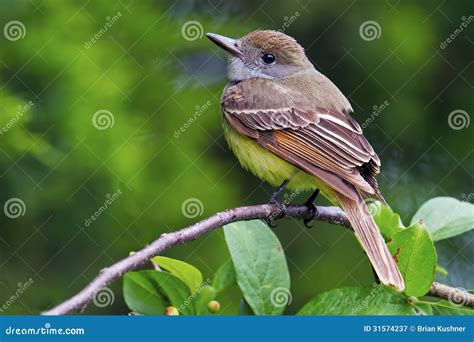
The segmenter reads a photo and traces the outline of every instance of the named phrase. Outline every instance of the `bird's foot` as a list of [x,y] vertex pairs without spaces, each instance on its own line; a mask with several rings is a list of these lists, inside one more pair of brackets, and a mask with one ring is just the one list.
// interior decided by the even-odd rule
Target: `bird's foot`
[[304,204],[308,208],[309,214],[303,220],[303,222],[306,228],[310,228],[314,227],[309,223],[317,216],[318,212],[318,211],[315,205],[314,206],[314,202],[317,197],[319,193],[319,189],[316,189],[313,193]]
[[272,204],[279,203],[279,198],[278,200],[279,195],[288,183],[289,181],[289,179],[285,179],[281,184],[275,191],[272,195],[269,200],[269,203]]
[[274,221],[279,219],[283,217],[284,215],[285,205],[281,203],[280,202],[278,198],[281,192],[288,183],[290,181],[287,179],[282,182],[282,183],[272,195],[269,200],[269,204],[277,205],[278,206],[278,210],[270,215],[269,217],[265,218],[265,221],[269,227],[274,228],[277,226],[274,222]]
[[277,200],[271,199],[269,202],[269,204],[275,205],[279,208],[274,212],[272,212],[266,219],[265,217],[265,221],[269,227],[273,228],[278,227],[276,226],[278,225],[273,222],[284,217],[285,214],[284,214],[286,207],[285,205],[281,203]]

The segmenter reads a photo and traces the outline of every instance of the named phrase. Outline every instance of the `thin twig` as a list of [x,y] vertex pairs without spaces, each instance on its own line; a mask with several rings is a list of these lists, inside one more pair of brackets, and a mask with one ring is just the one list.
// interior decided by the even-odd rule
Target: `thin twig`
[[434,282],[431,287],[429,293],[432,296],[444,299],[449,301],[455,305],[460,306],[466,306],[474,309],[474,295],[470,294],[471,293],[465,291],[464,289],[451,287],[440,283]]
[[[149,245],[135,253],[102,270],[84,289],[69,299],[55,307],[42,313],[44,315],[62,315],[81,310],[90,302],[99,291],[117,279],[122,277],[127,272],[137,268],[145,263],[151,258],[162,253],[172,246],[194,240],[201,236],[222,226],[233,222],[277,217],[281,214],[286,218],[302,219],[311,214],[305,205],[286,206],[283,210],[273,204],[263,204],[230,209],[217,213],[193,225],[177,231],[163,234]],[[323,207],[319,206],[314,219],[343,226],[350,229],[350,224],[345,214],[339,207]],[[432,288],[430,294],[442,298],[452,298],[449,291],[456,291],[456,299],[460,295],[459,290],[445,285],[441,288],[435,283]],[[462,292],[463,303],[470,307],[474,307],[474,296],[466,292]]]

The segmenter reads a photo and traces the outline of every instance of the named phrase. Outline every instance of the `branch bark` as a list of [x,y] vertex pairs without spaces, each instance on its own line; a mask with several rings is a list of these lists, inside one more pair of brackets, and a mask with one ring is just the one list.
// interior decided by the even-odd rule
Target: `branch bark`
[[[75,311],[83,310],[99,291],[117,279],[122,277],[127,272],[137,268],[149,261],[150,258],[160,254],[172,246],[194,240],[201,236],[222,226],[233,222],[257,219],[274,218],[282,214],[284,218],[302,219],[309,215],[308,208],[304,205],[297,205],[287,206],[283,210],[273,204],[262,204],[225,210],[188,227],[171,233],[164,233],[149,245],[137,252],[100,271],[98,275],[81,291],[69,299],[55,307],[42,313],[44,315],[62,315],[69,314]],[[474,295],[446,285],[434,283],[430,291],[430,295],[449,300],[455,298],[463,305],[474,308]],[[344,212],[339,207],[326,207],[318,206],[314,220],[324,221],[351,229],[350,224]]]
[[432,296],[447,300],[454,304],[458,306],[464,306],[474,308],[474,295],[471,294],[463,289],[457,288],[452,287],[441,283],[434,282],[431,287],[429,293]]

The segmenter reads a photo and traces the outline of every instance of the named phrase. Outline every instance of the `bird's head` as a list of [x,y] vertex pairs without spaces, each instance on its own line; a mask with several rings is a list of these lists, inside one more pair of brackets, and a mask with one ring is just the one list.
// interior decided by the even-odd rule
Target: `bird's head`
[[297,73],[313,67],[311,63],[307,58],[303,48],[298,44],[294,38],[280,32],[269,30],[259,30],[251,32],[239,39],[234,39],[212,33],[207,33],[207,37],[217,45],[230,53],[231,57],[229,65],[229,78],[232,80],[242,80],[252,78],[281,79],[293,76]]

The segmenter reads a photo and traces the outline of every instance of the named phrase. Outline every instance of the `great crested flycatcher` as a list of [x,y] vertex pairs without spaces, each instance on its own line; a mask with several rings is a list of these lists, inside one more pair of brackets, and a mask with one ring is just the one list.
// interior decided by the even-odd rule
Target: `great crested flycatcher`
[[225,134],[228,144],[243,166],[260,178],[279,188],[272,199],[276,201],[279,191],[285,187],[295,190],[316,190],[313,196],[318,190],[334,204],[340,206],[346,213],[380,280],[401,292],[404,288],[404,281],[363,199],[373,195],[385,203],[379,191],[375,175],[380,171],[380,160],[364,136],[360,126],[349,114],[353,111],[349,102],[339,89],[326,77],[316,70],[306,56],[303,48],[291,37],[279,32],[268,30],[258,30],[236,40],[212,33],[206,34],[209,39],[231,54],[228,74],[231,82],[225,87],[221,100]]

